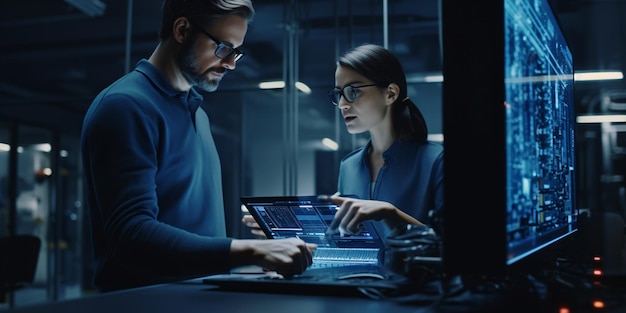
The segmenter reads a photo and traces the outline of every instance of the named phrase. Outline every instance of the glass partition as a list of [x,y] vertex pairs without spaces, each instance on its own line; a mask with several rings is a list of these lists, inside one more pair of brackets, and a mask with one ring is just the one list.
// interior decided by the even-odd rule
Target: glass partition
[[[409,84],[409,95],[424,113],[431,133],[441,133],[441,54],[439,41],[438,0],[421,0],[418,7],[413,0],[382,1],[378,0],[288,0],[254,2],[257,13],[242,48],[246,55],[224,79],[216,92],[206,94],[203,107],[208,113],[222,165],[228,236],[243,238],[251,236],[241,223],[240,196],[291,195],[308,195],[335,192],[340,159],[347,153],[365,144],[369,134],[349,135],[339,112],[329,101],[327,93],[334,85],[335,62],[340,54],[361,43],[372,43],[386,46],[398,56],[405,67]],[[0,178],[11,169],[8,148],[13,134],[20,152],[13,166],[17,171],[15,186],[16,215],[9,216],[6,198],[0,198],[0,220],[3,235],[7,233],[10,219],[14,219],[16,231],[40,234],[45,241],[37,277],[37,293],[28,293],[29,301],[52,301],[80,296],[91,292],[91,247],[89,239],[89,222],[83,202],[79,133],[23,125],[8,119],[10,123],[0,124]],[[148,8],[128,8],[130,26],[118,27],[125,40],[111,45],[126,48],[129,53],[122,57],[124,49],[119,49],[120,63],[98,71],[96,75],[107,77],[108,84],[123,74],[122,63],[133,65],[141,58],[147,58],[158,43],[156,32],[160,18],[160,5]],[[67,100],[82,103],[85,110],[100,88],[94,88],[79,99]],[[84,29],[97,34],[111,12],[99,18],[101,23],[85,23]],[[33,112],[32,121],[35,125],[44,118],[42,112]],[[55,104],[37,103],[33,107],[51,109]],[[6,195],[9,185],[0,184],[0,195]],[[125,32],[130,29],[139,34],[126,37]],[[260,83],[278,83],[273,87],[264,87]]]
[[[245,236],[249,233],[240,226],[240,196],[301,195],[333,193],[336,189],[339,162],[345,154],[365,144],[369,137],[367,133],[352,135],[347,132],[339,110],[328,100],[327,92],[334,87],[334,75],[337,57],[351,48],[362,43],[372,43],[386,46],[397,55],[405,67],[408,83],[408,94],[423,112],[434,140],[442,140],[441,111],[441,58],[439,30],[438,0],[425,1],[417,8],[410,0],[398,1],[361,0],[345,1],[319,0],[315,1],[286,1],[282,3],[255,3],[257,13],[251,25],[242,48],[246,55],[222,82],[218,91],[205,95],[204,109],[208,112],[222,161],[229,230],[232,235]],[[273,87],[262,87],[260,83],[274,83]]]

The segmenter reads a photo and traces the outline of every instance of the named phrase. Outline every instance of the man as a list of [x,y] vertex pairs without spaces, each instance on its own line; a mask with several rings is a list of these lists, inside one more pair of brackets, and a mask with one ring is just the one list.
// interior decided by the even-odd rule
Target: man
[[209,92],[215,91],[227,70],[234,70],[243,53],[239,50],[254,14],[254,9],[250,0],[164,0],[160,42],[149,59],[138,62],[136,68],[102,91],[94,100],[85,116],[81,141],[89,205],[92,213],[92,235],[95,260],[94,286],[103,292],[201,276],[226,271],[241,265],[258,265],[288,277],[302,272],[312,263],[312,251],[317,247],[295,238],[283,240],[240,240],[226,237],[220,163],[210,129],[209,119],[201,107],[202,97],[194,88]]

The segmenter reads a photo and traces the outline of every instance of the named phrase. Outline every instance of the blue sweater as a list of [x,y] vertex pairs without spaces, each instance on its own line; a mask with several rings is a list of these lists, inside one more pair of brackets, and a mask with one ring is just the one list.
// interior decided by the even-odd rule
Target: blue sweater
[[[367,152],[372,142],[346,155],[341,162],[338,181],[338,190],[341,194],[354,195],[362,199],[371,199],[389,202],[401,210],[417,219],[423,223],[429,224],[428,211],[443,209],[443,145],[432,142],[420,143],[395,141],[383,154],[384,164],[375,179],[371,179]],[[382,237],[387,236],[390,230],[382,223],[374,223]],[[375,184],[370,196],[371,184],[375,180]]]
[[227,271],[231,239],[226,237],[220,161],[211,132],[208,116],[201,107],[202,96],[194,90],[187,92],[178,92],[148,60],[141,60],[133,71],[127,74],[102,91],[94,100],[84,118],[81,143],[88,202],[92,220],[91,229],[95,261],[94,286],[104,291],[145,285]]

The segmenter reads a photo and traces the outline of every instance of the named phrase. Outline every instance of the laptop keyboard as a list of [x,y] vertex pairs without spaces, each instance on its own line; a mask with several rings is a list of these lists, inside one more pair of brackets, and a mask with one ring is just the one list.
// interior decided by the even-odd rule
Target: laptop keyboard
[[347,250],[344,248],[318,248],[314,253],[312,266],[317,267],[326,267],[345,266],[345,262],[354,263],[361,263],[366,264],[378,262],[378,255],[379,249],[367,249]]

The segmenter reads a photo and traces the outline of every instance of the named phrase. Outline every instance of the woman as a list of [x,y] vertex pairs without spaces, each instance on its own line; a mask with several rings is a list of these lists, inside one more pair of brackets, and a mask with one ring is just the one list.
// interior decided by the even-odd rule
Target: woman
[[[331,195],[329,200],[341,206],[329,228],[332,233],[338,229],[341,235],[359,234],[361,222],[368,220],[376,220],[375,226],[381,235],[386,236],[392,230],[411,224],[429,224],[429,214],[441,210],[443,203],[443,145],[427,140],[427,126],[421,112],[408,96],[405,73],[398,59],[388,50],[381,46],[366,43],[347,52],[339,59],[335,74],[335,88],[328,93],[332,102],[340,109],[349,134],[369,132],[370,138],[364,147],[354,150],[343,158],[340,165],[337,194],[355,195],[358,199]],[[250,215],[245,215],[243,221],[255,235],[264,236]]]
[[365,44],[347,52],[339,59],[335,74],[335,87],[329,94],[332,102],[341,110],[348,132],[354,134],[369,132],[370,138],[366,145],[346,155],[341,162],[338,183],[338,193],[356,195],[359,199],[331,196],[330,200],[341,206],[330,228],[338,228],[341,234],[354,234],[360,231],[359,225],[366,220],[375,220],[383,222],[376,226],[382,234],[388,234],[390,230],[409,224],[429,224],[429,215],[443,207],[443,145],[427,141],[427,125],[420,111],[407,95],[406,77],[400,62],[389,50],[377,45]]

